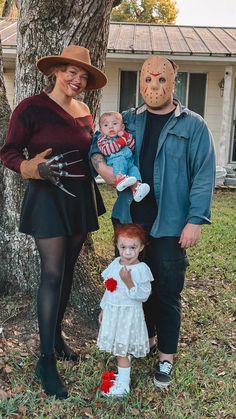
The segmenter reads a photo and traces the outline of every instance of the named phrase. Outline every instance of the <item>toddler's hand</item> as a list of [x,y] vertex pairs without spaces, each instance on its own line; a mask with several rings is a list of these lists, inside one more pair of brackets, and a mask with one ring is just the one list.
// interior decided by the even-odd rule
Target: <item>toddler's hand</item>
[[131,277],[131,269],[127,270],[127,267],[125,266],[123,267],[122,267],[119,273],[122,281],[123,281],[126,286],[130,289],[134,287],[134,284]]

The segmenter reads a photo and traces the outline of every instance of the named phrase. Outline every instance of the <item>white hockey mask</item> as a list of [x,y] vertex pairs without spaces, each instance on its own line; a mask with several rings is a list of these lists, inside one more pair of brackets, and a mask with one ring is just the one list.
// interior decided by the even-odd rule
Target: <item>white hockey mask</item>
[[173,66],[169,60],[165,58],[158,56],[151,56],[144,62],[141,70],[140,85],[140,92],[143,98],[145,103],[151,108],[156,109],[160,108],[168,102],[172,96],[174,91],[175,79],[175,70]]

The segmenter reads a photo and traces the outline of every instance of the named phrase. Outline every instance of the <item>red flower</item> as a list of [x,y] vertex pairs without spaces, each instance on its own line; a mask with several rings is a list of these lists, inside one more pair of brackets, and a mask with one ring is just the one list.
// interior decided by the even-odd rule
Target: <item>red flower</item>
[[114,380],[116,379],[115,372],[116,371],[104,371],[102,374],[102,380]]
[[116,290],[117,286],[117,281],[113,278],[108,278],[104,283],[105,286],[108,291],[113,292]]
[[102,392],[107,393],[109,392],[111,387],[113,386],[113,382],[110,380],[103,380],[101,384],[100,388]]

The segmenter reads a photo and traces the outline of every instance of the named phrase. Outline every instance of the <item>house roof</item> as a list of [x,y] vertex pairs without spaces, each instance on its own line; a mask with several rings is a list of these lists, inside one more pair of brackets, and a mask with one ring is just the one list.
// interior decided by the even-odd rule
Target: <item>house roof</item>
[[[170,25],[162,25],[139,23],[125,23],[111,22],[110,26],[108,46],[108,51],[109,55],[124,54],[162,54],[180,56],[203,56],[207,57],[211,56],[220,57],[236,57],[236,28],[218,27],[186,26]],[[17,22],[4,18],[0,18],[0,34],[2,42],[3,51],[5,49],[16,50],[17,34]]]

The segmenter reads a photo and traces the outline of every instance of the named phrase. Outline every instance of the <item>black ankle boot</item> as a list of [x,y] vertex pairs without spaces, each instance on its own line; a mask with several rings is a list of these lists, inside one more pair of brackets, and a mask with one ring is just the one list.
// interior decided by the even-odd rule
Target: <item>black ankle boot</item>
[[68,392],[61,379],[57,370],[55,354],[43,354],[41,355],[37,364],[35,374],[36,372],[37,377],[41,379],[42,386],[45,391],[46,395],[56,396],[57,399],[64,399],[68,397]]
[[64,341],[62,337],[55,342],[55,352],[57,359],[66,360],[75,362],[79,362],[80,360],[80,356],[71,349]]

